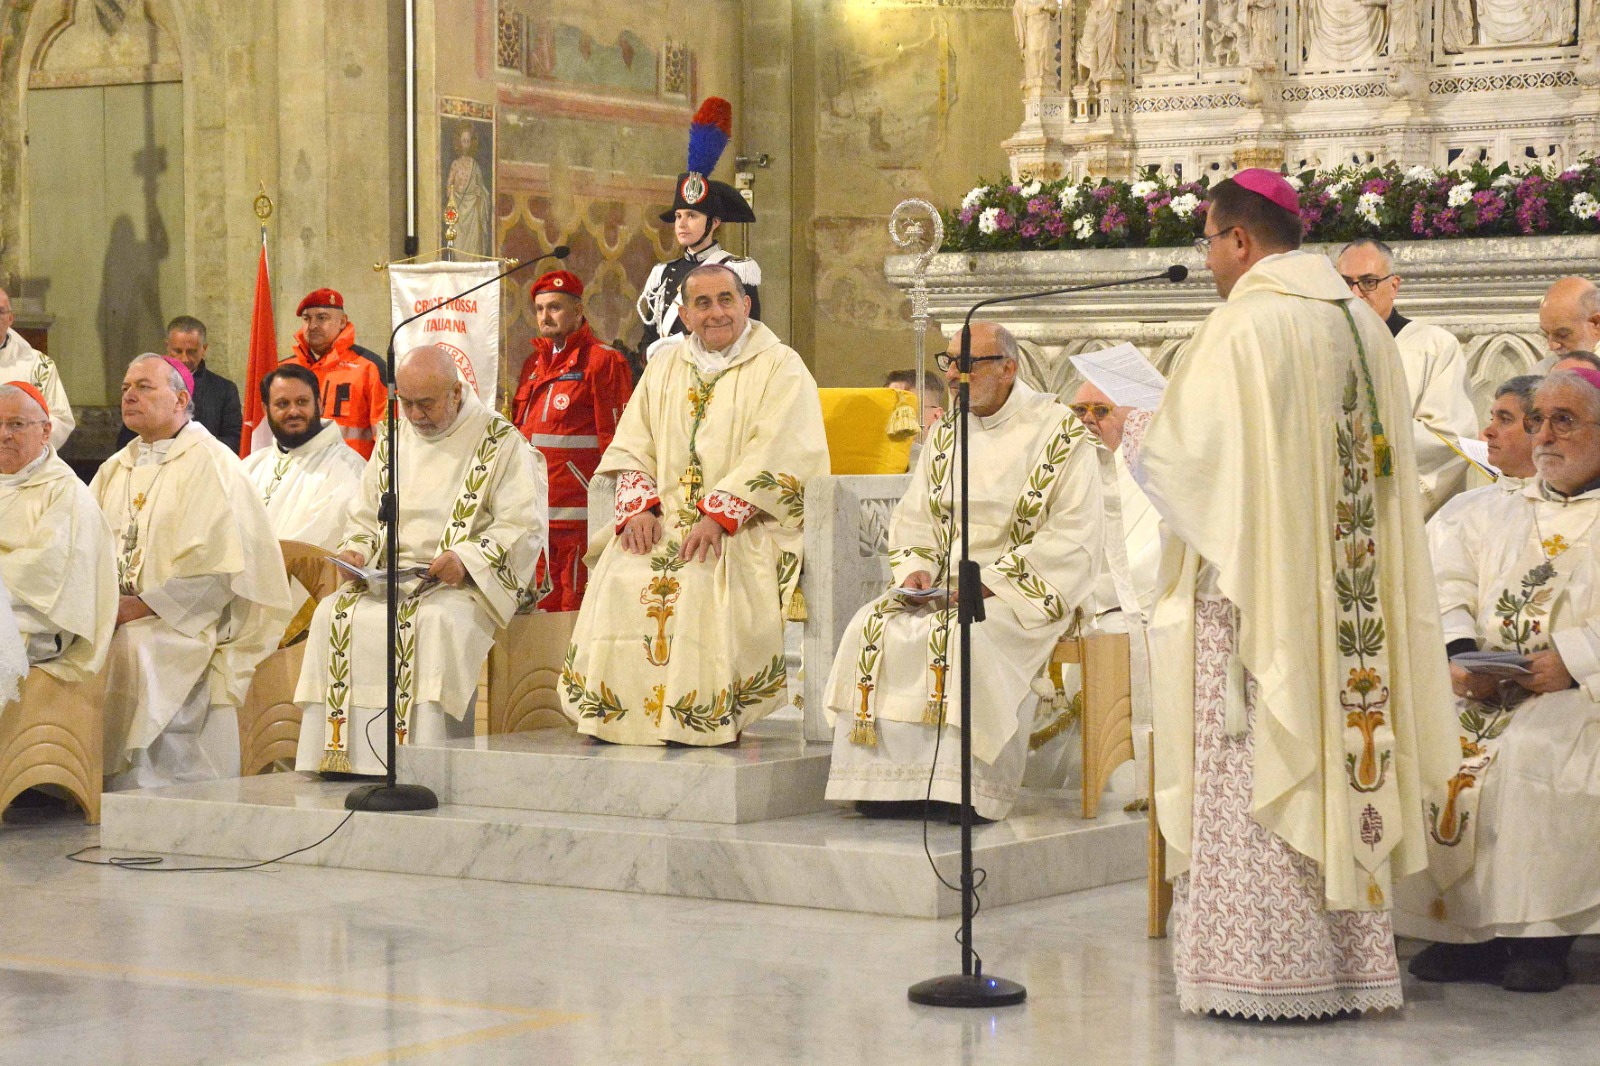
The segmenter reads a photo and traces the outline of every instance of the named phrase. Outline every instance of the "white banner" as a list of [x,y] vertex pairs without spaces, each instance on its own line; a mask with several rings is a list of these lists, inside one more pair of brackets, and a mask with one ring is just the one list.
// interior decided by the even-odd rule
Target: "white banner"
[[482,262],[390,266],[392,326],[423,311],[431,311],[401,330],[394,343],[397,356],[421,345],[437,345],[451,354],[462,377],[487,406],[494,407],[500,362],[500,285],[489,285],[461,299],[445,302],[449,296],[493,278],[502,268],[497,261]]

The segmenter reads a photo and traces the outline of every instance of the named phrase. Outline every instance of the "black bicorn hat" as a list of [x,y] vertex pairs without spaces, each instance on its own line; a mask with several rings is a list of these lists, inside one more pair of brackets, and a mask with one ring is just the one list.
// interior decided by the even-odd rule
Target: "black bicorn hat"
[[726,222],[746,223],[755,221],[755,214],[743,196],[732,186],[709,177],[731,137],[731,104],[721,97],[707,97],[697,110],[691,124],[688,151],[687,170],[678,176],[673,205],[659,216],[662,221],[671,223],[679,209],[694,210]]

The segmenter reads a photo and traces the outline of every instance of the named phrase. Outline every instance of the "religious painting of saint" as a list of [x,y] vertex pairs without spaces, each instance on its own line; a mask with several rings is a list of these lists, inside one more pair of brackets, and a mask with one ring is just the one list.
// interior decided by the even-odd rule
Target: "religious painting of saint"
[[454,249],[471,255],[494,256],[494,125],[492,117],[482,118],[466,115],[441,116],[441,164],[442,170],[441,243],[448,239],[449,226],[454,222]]

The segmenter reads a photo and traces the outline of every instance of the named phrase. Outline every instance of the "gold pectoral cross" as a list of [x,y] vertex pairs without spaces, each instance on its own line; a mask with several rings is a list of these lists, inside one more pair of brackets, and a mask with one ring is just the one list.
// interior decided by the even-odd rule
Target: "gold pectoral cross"
[[703,479],[699,463],[691,463],[684,474],[678,479],[678,483],[683,487],[688,495],[692,498],[696,496],[698,487],[702,484]]

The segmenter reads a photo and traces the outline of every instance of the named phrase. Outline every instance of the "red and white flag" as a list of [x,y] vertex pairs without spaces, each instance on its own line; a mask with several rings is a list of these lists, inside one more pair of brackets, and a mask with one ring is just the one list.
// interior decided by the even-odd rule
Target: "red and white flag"
[[264,233],[259,258],[250,336],[245,395],[243,399],[244,425],[240,446],[241,457],[248,456],[253,448],[270,443],[270,430],[266,423],[264,408],[260,396],[261,380],[279,364],[278,359],[265,237]]

